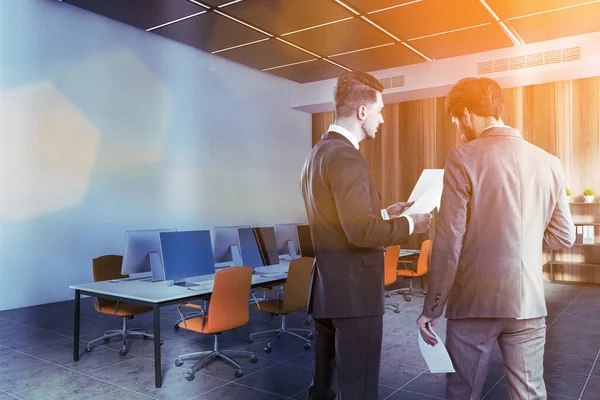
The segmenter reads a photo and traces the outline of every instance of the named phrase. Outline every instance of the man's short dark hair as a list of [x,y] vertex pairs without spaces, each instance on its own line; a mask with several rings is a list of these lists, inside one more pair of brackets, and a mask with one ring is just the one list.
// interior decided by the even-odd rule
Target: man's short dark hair
[[504,106],[503,93],[498,83],[492,79],[486,78],[474,78],[470,77],[462,79],[453,86],[446,98],[445,106],[447,115],[456,116],[462,115],[462,110],[465,108],[469,111],[479,116],[500,118],[503,112]]
[[339,76],[335,90],[334,97],[336,118],[342,118],[350,116],[355,113],[357,108],[363,105],[367,105],[377,101],[377,92],[383,92],[383,85],[374,77],[367,73],[355,71],[351,72],[346,72]]

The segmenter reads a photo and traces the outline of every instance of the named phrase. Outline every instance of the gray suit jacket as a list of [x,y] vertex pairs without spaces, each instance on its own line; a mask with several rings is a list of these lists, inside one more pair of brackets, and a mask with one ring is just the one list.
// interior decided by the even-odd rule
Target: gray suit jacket
[[430,278],[423,312],[427,317],[438,318],[447,302],[446,316],[451,319],[468,318],[535,318],[547,315],[544,295],[542,265],[542,251],[572,246],[575,239],[575,230],[565,192],[564,175],[558,158],[525,141],[517,130],[507,127],[493,127],[484,131],[478,139],[450,151],[447,157],[440,213],[430,260]]

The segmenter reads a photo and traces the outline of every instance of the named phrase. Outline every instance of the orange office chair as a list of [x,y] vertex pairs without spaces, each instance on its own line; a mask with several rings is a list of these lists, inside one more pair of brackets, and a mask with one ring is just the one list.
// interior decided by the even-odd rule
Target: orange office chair
[[[287,279],[285,284],[283,300],[279,292],[263,289],[269,292],[273,292],[277,294],[277,299],[264,301],[254,305],[253,309],[282,316],[282,321],[281,328],[253,333],[247,339],[248,344],[254,342],[254,336],[267,333],[275,333],[264,349],[269,354],[272,350],[271,345],[275,339],[283,333],[291,334],[305,341],[304,345],[304,349],[309,350],[312,346],[309,340],[313,338],[313,332],[307,329],[287,328],[286,319],[286,315],[306,308],[308,297],[310,277],[314,259],[309,257],[304,257],[290,261]],[[296,331],[308,332],[308,339],[294,332]]]
[[[225,354],[237,355],[241,354],[250,355],[250,362],[255,363],[258,359],[253,353],[244,351],[226,351],[220,349],[218,339],[220,333],[246,325],[249,320],[249,312],[248,301],[252,280],[252,267],[233,266],[216,272],[214,282],[213,291],[209,303],[208,310],[199,305],[190,303],[178,305],[178,309],[182,322],[179,323],[179,327],[201,333],[214,335],[214,349],[210,351],[196,352],[179,356],[175,361],[175,366],[181,366],[184,360],[189,359],[202,358],[193,365],[185,375],[186,379],[190,381],[194,379],[196,370],[200,364],[213,356],[223,359],[236,367],[235,377],[239,378],[244,374],[241,365]],[[203,315],[188,319],[184,316],[180,309],[185,306],[198,310]]]
[[[397,267],[399,258],[400,250],[400,245],[387,246],[385,250],[384,265],[384,287],[395,283],[397,279]],[[386,295],[385,306],[387,307],[391,307],[395,313],[400,313],[400,305],[396,302],[389,299],[389,295]]]
[[406,266],[397,270],[397,275],[409,278],[409,287],[397,289],[389,292],[389,294],[396,293],[403,294],[406,301],[411,301],[411,294],[418,294],[425,295],[426,291],[422,289],[415,289],[412,285],[412,278],[421,277],[428,272],[428,264],[432,241],[428,239],[422,243],[420,253],[416,265],[416,269],[409,269],[408,266],[415,268],[415,262],[411,260],[399,260],[399,263]]
[[[94,305],[97,312],[104,314],[122,317],[123,325],[121,330],[113,330],[105,332],[103,336],[88,342],[85,348],[85,352],[90,352],[93,345],[101,341],[108,342],[112,338],[118,336],[122,336],[123,345],[119,352],[122,356],[128,354],[127,342],[127,338],[133,336],[141,337],[145,339],[153,338],[152,334],[142,329],[132,329],[128,328],[128,320],[139,314],[152,311],[152,308],[113,300],[98,298],[94,299]],[[121,275],[121,269],[123,256],[118,255],[103,255],[92,260],[92,269],[94,282],[105,281],[115,279],[127,278],[127,275]]]

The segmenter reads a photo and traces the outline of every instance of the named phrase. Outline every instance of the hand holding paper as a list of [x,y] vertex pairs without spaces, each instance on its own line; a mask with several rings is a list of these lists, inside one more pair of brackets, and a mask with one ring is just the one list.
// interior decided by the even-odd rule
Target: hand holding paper
[[415,202],[412,206],[402,212],[401,216],[415,214],[430,213],[436,206],[439,211],[443,186],[443,179],[444,169],[424,169],[409,198],[409,202]]

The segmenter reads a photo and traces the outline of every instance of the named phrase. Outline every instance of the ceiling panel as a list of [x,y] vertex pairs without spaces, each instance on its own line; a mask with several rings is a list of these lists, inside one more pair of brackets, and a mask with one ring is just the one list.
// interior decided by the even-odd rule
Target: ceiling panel
[[64,0],[64,2],[83,8],[87,10],[125,23],[142,29],[146,29],[171,21],[202,11],[204,8],[185,0],[170,0],[168,3],[162,0]]
[[378,70],[392,68],[400,66],[424,62],[425,60],[401,44],[394,44],[392,45],[338,56],[330,58],[334,61],[344,65],[349,68],[365,72],[370,72]]
[[209,12],[174,24],[163,27],[153,31],[155,33],[169,38],[195,47],[210,52],[258,40],[267,38],[267,36],[215,13]]
[[394,41],[390,37],[376,29],[366,22],[360,19],[354,18],[354,19],[301,32],[284,37],[289,41],[308,49],[322,56],[327,56],[389,43]]
[[528,17],[510,20],[508,22],[516,31],[526,43],[530,43],[600,31],[600,2],[578,7],[547,13],[540,14]]
[[382,25],[391,32],[405,40],[423,36],[481,24],[492,22],[492,18],[478,0],[424,0],[420,2],[370,15],[373,21]]
[[231,15],[250,23],[276,35],[282,34],[353,16],[354,14],[332,1],[318,0],[248,0],[228,6],[225,11]]
[[437,59],[447,58],[513,46],[512,42],[496,24],[489,25],[450,33],[412,41],[409,44],[430,57]]
[[329,63],[322,60],[314,61],[269,71],[269,73],[294,81],[301,83],[304,83],[333,78],[336,78],[345,71]]
[[422,0],[347,0],[346,3],[360,11],[367,13],[378,10],[412,2],[419,1],[424,1]]
[[[199,0],[208,5],[217,7],[228,3],[230,3],[234,0]],[[242,0],[245,1],[253,1],[251,0]],[[225,11],[228,8],[224,8]]]
[[509,18],[531,14],[579,4],[589,2],[590,0],[520,0],[487,0],[488,3],[492,8],[500,17]]
[[219,53],[218,55],[240,63],[245,64],[258,69],[264,69],[293,63],[308,60],[314,58],[311,55],[296,49],[274,39]]

